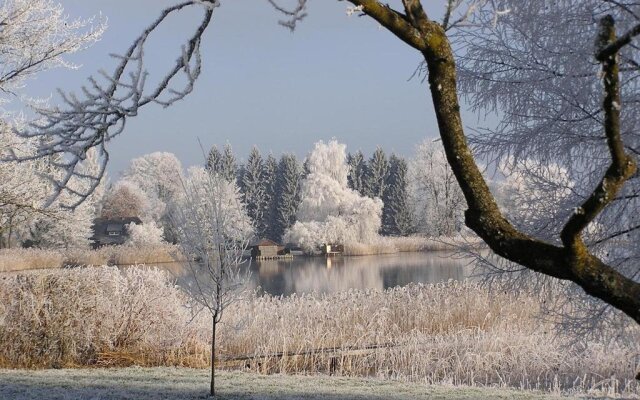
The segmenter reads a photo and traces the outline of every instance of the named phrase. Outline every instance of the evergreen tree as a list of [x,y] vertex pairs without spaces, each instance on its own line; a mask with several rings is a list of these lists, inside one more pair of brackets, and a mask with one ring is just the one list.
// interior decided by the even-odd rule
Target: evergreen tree
[[296,222],[296,215],[301,199],[301,184],[303,173],[303,168],[294,155],[286,154],[282,156],[278,165],[278,171],[275,184],[275,205],[274,209],[275,213],[273,220],[274,224],[273,229],[273,238],[280,241],[285,231]]
[[405,160],[393,154],[389,160],[389,170],[387,176],[385,193],[383,199],[384,204],[382,222],[382,233],[386,235],[393,235],[406,236],[414,232],[413,225],[413,220],[409,205],[408,195],[407,164]]
[[262,184],[264,192],[264,200],[262,213],[263,217],[264,231],[263,236],[272,239],[276,239],[275,219],[276,199],[275,183],[278,172],[278,162],[274,156],[270,154],[263,163]]
[[234,182],[237,180],[238,172],[237,164],[236,159],[233,153],[231,145],[228,143],[224,146],[224,150],[220,162],[220,167],[218,173],[225,179],[230,182]]
[[228,142],[221,153],[216,144],[212,147],[207,158],[205,169],[211,173],[218,174],[226,180],[230,182],[235,182],[238,178],[238,170],[237,163],[230,144]]
[[382,199],[384,195],[389,164],[385,154],[382,148],[378,147],[377,148],[368,163],[366,170],[366,195],[372,198],[378,197],[378,198]]
[[366,164],[363,153],[360,150],[354,154],[349,153],[347,157],[347,162],[349,166],[348,184],[351,189],[355,190],[361,194],[359,195],[365,195],[366,190],[365,186],[366,172]]
[[217,146],[218,145],[213,145],[209,151],[205,167],[206,170],[210,172],[219,172],[220,162],[222,155]]
[[303,178],[307,177],[310,173],[309,159],[307,158],[305,158],[302,165],[302,174]]
[[242,193],[248,216],[250,217],[254,225],[257,236],[263,236],[265,229],[263,210],[264,211],[265,194],[264,179],[263,174],[264,170],[263,161],[259,151],[256,147],[253,147],[242,172],[242,176],[240,180],[240,189]]

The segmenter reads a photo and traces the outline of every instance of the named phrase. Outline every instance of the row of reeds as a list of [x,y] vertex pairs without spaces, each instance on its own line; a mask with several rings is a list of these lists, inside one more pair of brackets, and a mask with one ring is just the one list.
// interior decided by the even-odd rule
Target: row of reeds
[[53,269],[67,267],[81,266],[155,264],[174,262],[182,258],[178,255],[177,247],[169,244],[162,244],[143,247],[126,245],[116,246],[108,246],[97,249],[79,249],[57,250],[30,248],[0,249],[0,272],[9,272],[39,269]]
[[455,250],[462,246],[467,246],[480,247],[481,245],[479,238],[472,236],[446,237],[434,237],[410,236],[408,237],[381,237],[378,241],[368,244],[359,243],[345,244],[344,249],[344,254],[350,256],[373,255],[390,254],[402,252],[443,251],[448,251]]
[[[30,248],[0,249],[0,272],[10,272],[37,269],[51,269],[76,266],[123,265],[145,264],[150,265],[174,262],[184,259],[179,254],[176,246],[167,244],[142,247],[126,245],[116,246],[108,246],[97,249],[79,249],[59,250]],[[346,244],[344,250],[344,255],[351,256],[391,254],[401,252],[440,251],[456,249],[463,240],[466,244],[476,239],[465,238],[434,238],[413,236],[411,237],[382,237],[376,243],[368,244]]]
[[[243,368],[265,373],[329,373],[352,376],[376,376],[411,381],[473,385],[498,385],[529,389],[585,393],[639,395],[640,389],[633,378],[640,365],[638,330],[631,331],[633,338],[610,340],[591,339],[587,342],[538,318],[541,301],[533,291],[516,295],[495,287],[490,290],[478,284],[453,282],[443,284],[418,285],[381,291],[350,291],[332,295],[294,295],[287,298],[251,295],[235,303],[225,312],[219,335],[219,366],[225,368]],[[92,267],[88,268],[32,271],[0,276],[0,367],[19,368],[41,368],[74,366],[171,365],[206,367],[209,362],[210,318],[206,313],[194,314],[188,299],[167,273],[151,268]]]

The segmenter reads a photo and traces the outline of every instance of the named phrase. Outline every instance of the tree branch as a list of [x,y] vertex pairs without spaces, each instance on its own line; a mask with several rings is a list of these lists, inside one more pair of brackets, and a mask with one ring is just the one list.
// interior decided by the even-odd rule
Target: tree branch
[[[626,277],[590,253],[584,245],[577,253],[574,248],[558,247],[533,238],[517,230],[501,213],[475,160],[467,141],[462,124],[457,89],[456,67],[452,49],[443,27],[431,21],[425,21],[426,15],[417,8],[419,1],[404,0],[411,28],[403,21],[390,22],[390,12],[376,1],[350,0],[353,4],[365,6],[363,11],[377,20],[385,21],[384,26],[401,39],[420,51],[425,58],[429,74],[428,78],[440,134],[449,163],[464,194],[468,207],[465,216],[465,223],[480,236],[496,254],[539,273],[576,283],[590,295],[598,298],[622,311],[640,324],[640,284]],[[605,104],[607,111],[605,126],[612,162],[601,185],[607,194],[607,201],[611,201],[628,176],[636,169],[633,162],[625,155],[620,137],[619,120],[619,101],[617,75],[617,62],[607,66],[605,82],[607,93]],[[589,200],[583,206],[586,217],[569,221],[565,237],[577,238],[584,227],[601,211],[602,206],[597,204],[601,197],[597,193],[594,205]],[[413,37],[421,37],[418,42]]]
[[598,49],[596,55],[596,59],[601,62],[612,56],[617,54],[623,47],[631,42],[636,36],[640,35],[640,24],[637,24],[623,35],[616,39],[612,41],[608,41],[607,45],[602,47]]
[[[634,159],[625,153],[620,131],[620,113],[621,105],[619,67],[617,54],[615,53],[601,60],[603,71],[603,80],[605,92],[603,107],[605,113],[604,128],[611,159],[611,163],[600,183],[589,197],[574,213],[561,232],[561,238],[564,245],[575,252],[582,250],[586,247],[580,237],[581,232],[601,213],[604,208],[614,200],[624,184],[636,172],[636,165]],[[616,37],[614,19],[610,16],[606,16],[600,22],[599,43],[608,47],[607,43],[612,44],[617,42]],[[599,60],[602,50],[595,55]]]
[[415,28],[409,21],[406,16],[388,6],[383,4],[376,0],[347,0],[356,6],[362,7],[362,11],[378,22],[384,27],[393,33],[399,38],[412,47],[420,51],[425,47],[425,43],[421,35],[420,31]]

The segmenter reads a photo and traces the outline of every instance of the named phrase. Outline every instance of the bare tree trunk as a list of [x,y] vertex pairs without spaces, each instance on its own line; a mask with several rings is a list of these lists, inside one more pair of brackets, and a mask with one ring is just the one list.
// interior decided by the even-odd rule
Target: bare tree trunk
[[211,372],[210,391],[210,395],[215,398],[215,354],[216,332],[216,327],[217,323],[214,315],[212,325],[212,331],[211,354]]

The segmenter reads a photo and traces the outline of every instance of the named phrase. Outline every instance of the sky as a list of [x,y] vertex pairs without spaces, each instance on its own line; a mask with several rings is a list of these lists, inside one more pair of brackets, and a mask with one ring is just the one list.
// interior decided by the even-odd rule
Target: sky
[[[111,177],[116,176],[133,158],[156,151],[174,152],[186,166],[202,163],[204,157],[200,142],[206,152],[211,145],[230,143],[238,159],[245,159],[254,144],[265,154],[271,152],[277,156],[287,151],[304,158],[316,141],[335,138],[347,145],[347,151],[362,150],[368,157],[379,145],[385,150],[409,157],[418,143],[437,134],[437,126],[426,84],[419,78],[410,79],[422,59],[420,55],[370,19],[346,15],[347,2],[339,1],[311,0],[308,16],[293,33],[278,24],[279,15],[263,0],[227,0],[215,11],[214,20],[202,43],[203,70],[193,93],[179,103],[167,109],[153,105],[131,120],[122,135],[109,143]],[[110,54],[122,54],[140,32],[158,16],[162,8],[177,2],[164,0],[60,0],[70,18],[100,16],[108,19],[108,28],[101,41],[90,48],[67,59],[81,65],[79,70],[54,70],[43,73],[28,83],[27,94],[56,101],[56,88],[75,93],[99,70],[112,71],[115,63]],[[200,22],[201,10],[192,10],[171,19],[155,34],[146,50],[147,67],[151,80],[159,78],[163,70],[173,63],[180,52],[180,45]],[[427,1],[427,11],[434,15],[442,12],[444,1],[435,2]]]

